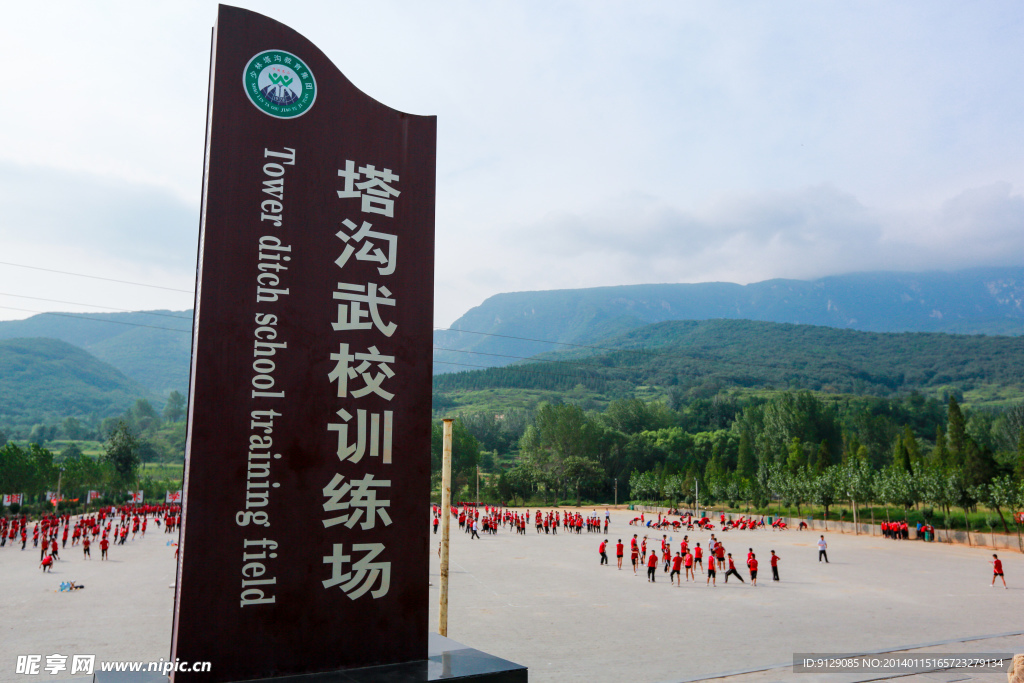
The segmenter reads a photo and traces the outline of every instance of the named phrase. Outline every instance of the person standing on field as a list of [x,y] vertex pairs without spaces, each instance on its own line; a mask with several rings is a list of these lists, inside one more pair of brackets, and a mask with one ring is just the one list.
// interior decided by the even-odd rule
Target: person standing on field
[[822,534],[817,544],[819,552],[819,563],[824,559],[825,563],[829,563],[826,550],[827,550],[827,544],[824,538]]
[[779,581],[778,564],[779,558],[776,554],[774,550],[771,550],[770,564],[772,569],[773,579],[774,583]]
[[[741,583],[745,583],[741,576],[736,569],[734,563],[731,553],[728,553],[728,563],[729,567],[724,577],[724,582],[727,583],[730,575],[735,575],[737,579],[741,581]],[[720,543],[718,547],[721,547]]]
[[608,558],[606,550],[608,541],[605,539],[599,544],[600,562],[601,565],[608,565]]
[[672,568],[669,579],[671,584],[674,576],[677,586],[681,585],[680,580],[681,570],[683,559],[681,555],[678,551],[673,559],[672,557]]
[[993,566],[993,576],[991,586],[994,587],[996,578],[998,577],[1003,581],[1004,589],[1007,588],[1003,571],[1002,563],[997,554],[993,554],[993,560],[990,562]]

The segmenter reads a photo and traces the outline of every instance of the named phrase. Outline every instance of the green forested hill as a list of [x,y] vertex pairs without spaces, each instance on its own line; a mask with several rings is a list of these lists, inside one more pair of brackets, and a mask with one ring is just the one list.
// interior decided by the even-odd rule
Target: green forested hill
[[859,273],[827,277],[810,281],[776,279],[744,285],[731,283],[651,284],[580,289],[505,293],[492,296],[453,323],[451,329],[434,332],[435,373],[458,372],[468,366],[502,366],[515,362],[516,357],[529,357],[558,348],[532,339],[589,344],[600,338],[662,321],[731,319],[812,325],[875,332],[941,332],[959,334],[1024,335],[1024,268],[980,268],[953,272],[902,273],[898,272]]
[[128,377],[156,394],[166,396],[172,389],[184,393],[188,390],[192,310],[178,311],[157,310],[126,313],[50,314],[37,315],[24,320],[0,322],[0,339],[43,337],[60,340],[84,349],[97,358],[115,367]]
[[[914,391],[929,395],[961,392],[970,404],[995,404],[1024,397],[1024,342],[1018,337],[1009,337],[931,333],[875,333],[816,326],[737,320],[671,321],[649,325],[595,342],[593,346],[539,356],[537,361],[499,368],[436,376],[433,384],[440,407],[497,399],[495,391],[504,395],[503,402],[514,398],[510,392],[540,400],[546,392],[573,393],[601,402],[638,394],[644,397],[680,392],[694,396],[711,396],[723,389],[739,387],[750,389],[795,389],[886,396]],[[523,405],[523,401],[511,400],[510,405]]]
[[0,340],[0,425],[21,425],[44,421],[54,421],[70,416],[84,418],[92,416],[99,418],[120,414],[137,400],[151,395],[145,388],[129,379],[112,366],[99,360],[80,348],[56,339],[29,338]]

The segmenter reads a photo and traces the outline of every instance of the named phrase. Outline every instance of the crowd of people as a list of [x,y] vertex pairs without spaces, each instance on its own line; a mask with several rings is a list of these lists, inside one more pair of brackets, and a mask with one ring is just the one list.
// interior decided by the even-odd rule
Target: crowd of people
[[[664,533],[659,540],[635,532],[629,542],[630,566],[635,576],[644,567],[649,582],[656,582],[659,567],[669,575],[669,582],[681,587],[683,581],[697,582],[698,570],[707,587],[715,587],[720,576],[726,584],[731,576],[746,584],[731,555],[715,533],[710,533],[710,539],[702,546],[701,542],[691,542],[689,533],[685,535],[674,553],[669,535]],[[611,524],[611,515],[607,508],[602,515],[595,509],[588,514],[567,510],[517,510],[488,505],[476,506],[467,502],[451,506],[450,512],[453,523],[457,521],[459,529],[473,538],[480,538],[479,533],[495,534],[503,528],[521,536],[531,525],[537,534],[558,534],[560,529],[565,533],[580,534],[587,532],[607,535]],[[648,520],[644,512],[629,524],[653,530],[708,531],[716,527],[709,516],[685,512],[676,519],[660,513]],[[765,528],[765,519],[743,516],[731,518],[723,514],[718,519],[722,531]],[[759,561],[751,547],[744,562],[752,585],[756,587]],[[773,581],[779,581],[779,556],[771,549],[768,559]],[[609,564],[609,540],[605,538],[599,542],[600,564]],[[626,545],[619,539],[615,546],[617,568],[621,571],[626,551]],[[438,533],[442,508],[435,504],[431,509],[433,533]]]
[[[690,536],[685,534],[673,556],[672,541],[665,533],[659,541],[655,539],[651,543],[660,543],[659,549],[651,548],[648,555],[648,535],[641,538],[635,532],[629,542],[630,565],[635,576],[641,566],[645,567],[648,582],[656,582],[659,565],[664,573],[669,573],[669,583],[681,587],[683,580],[697,582],[696,573],[699,569],[707,587],[716,587],[719,572],[725,584],[732,575],[742,583],[746,582],[737,569],[732,553],[726,551],[725,544],[712,533],[704,549],[699,541],[691,545]],[[752,586],[756,586],[759,563],[752,547],[748,549],[745,562]],[[620,537],[615,546],[617,568],[621,571],[626,548]],[[778,569],[779,556],[771,549],[769,561],[774,581],[780,581]],[[608,564],[607,550],[608,540],[604,538],[599,545],[600,564]],[[708,559],[706,568],[704,561],[705,555]]]
[[[660,539],[634,532],[628,543],[629,566],[635,576],[645,569],[648,582],[656,582],[659,567],[667,574],[669,583],[678,586],[685,582],[698,582],[697,571],[707,587],[716,587],[719,577],[726,584],[731,577],[742,583],[746,583],[733,557],[716,533],[771,528],[774,532],[787,529],[781,518],[766,522],[764,517],[729,517],[723,513],[718,516],[718,529],[709,514],[673,511],[674,515],[657,514],[649,519],[644,512],[629,521],[630,525],[653,531],[708,532],[711,536],[705,543],[691,542],[689,533],[683,535],[677,550],[672,549],[672,539],[664,532]],[[558,534],[560,529],[568,533],[580,534],[584,532],[607,535],[611,524],[610,511],[605,509],[603,515],[594,510],[587,514],[566,510],[517,510],[488,505],[476,506],[470,502],[451,506],[451,517],[458,522],[459,528],[473,538],[480,538],[479,533],[495,534],[505,528],[518,534],[526,534],[529,526],[533,526],[537,534]],[[884,538],[909,539],[909,525],[904,521],[883,522],[881,529]],[[744,565],[751,586],[757,586],[760,561],[752,548],[748,548]],[[767,559],[773,582],[780,581],[779,572],[780,557],[772,548]],[[603,538],[598,545],[600,565],[609,565],[609,538]],[[827,543],[822,533],[816,543],[819,563],[828,563]],[[614,545],[617,569],[621,570],[627,550],[621,538]],[[1005,585],[1001,562],[994,554],[992,586],[1000,578]],[[433,533],[438,533],[442,507],[434,504],[431,510]],[[809,526],[802,521],[799,528],[802,532]]]
[[0,518],[0,548],[20,546],[21,551],[27,550],[30,532],[33,549],[39,548],[40,553],[39,566],[43,572],[51,571],[56,562],[60,560],[60,552],[67,549],[69,539],[72,548],[81,547],[84,560],[91,560],[93,545],[99,545],[101,561],[108,559],[110,548],[145,536],[151,520],[167,534],[177,532],[181,514],[180,503],[158,505],[142,504],[102,507],[90,513],[73,516],[69,514],[47,514],[31,523],[26,515]]
[[[603,519],[595,509],[590,515],[568,511],[563,512],[558,510],[543,512],[539,509],[533,512],[529,509],[524,512],[488,505],[478,506],[467,503],[461,503],[450,508],[451,519],[457,520],[459,529],[474,538],[479,538],[479,533],[496,533],[502,527],[519,534],[526,534],[528,526],[533,526],[538,534],[558,534],[560,528],[567,533],[602,533],[607,533],[610,523],[610,513],[606,510]],[[441,506],[434,504],[431,509],[433,533],[437,534],[440,524]]]

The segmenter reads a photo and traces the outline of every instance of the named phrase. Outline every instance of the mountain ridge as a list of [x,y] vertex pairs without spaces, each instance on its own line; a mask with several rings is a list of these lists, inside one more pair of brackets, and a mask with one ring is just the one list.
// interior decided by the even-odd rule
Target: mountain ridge
[[120,414],[140,398],[152,398],[151,392],[126,376],[110,364],[100,361],[80,347],[53,338],[16,338],[0,340],[0,426],[54,420],[66,417],[99,418]]
[[1024,268],[1008,267],[917,273],[889,272],[856,273],[809,280],[774,279],[745,285],[732,283],[656,284],[495,294],[457,319],[448,330],[434,331],[436,373],[459,371],[469,365],[497,367],[559,347],[529,339],[542,339],[567,344],[584,344],[638,327],[668,320],[743,319],[757,321],[813,325],[872,332],[942,332],[960,334],[1024,335]]

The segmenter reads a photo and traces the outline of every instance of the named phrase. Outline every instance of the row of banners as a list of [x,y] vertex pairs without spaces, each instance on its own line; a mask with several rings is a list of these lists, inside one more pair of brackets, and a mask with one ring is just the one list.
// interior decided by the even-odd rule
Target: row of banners
[[[24,503],[25,494],[20,493],[16,494],[3,494],[2,499],[2,503],[3,507],[9,507],[14,504],[20,505]],[[182,499],[182,490],[175,491],[167,491],[165,495],[165,503],[180,503]],[[127,491],[132,503],[140,503],[144,502],[144,491]],[[52,504],[55,505],[65,499],[59,498],[57,492],[47,491],[45,494],[45,499]],[[99,499],[102,494],[98,491],[91,490],[87,492],[86,503],[91,503]],[[73,502],[79,501],[75,498]]]

